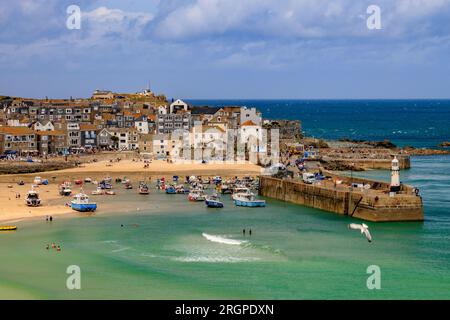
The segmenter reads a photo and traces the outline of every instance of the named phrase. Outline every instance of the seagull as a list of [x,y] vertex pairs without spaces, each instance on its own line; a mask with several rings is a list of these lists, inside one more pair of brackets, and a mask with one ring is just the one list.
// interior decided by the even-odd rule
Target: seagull
[[365,224],[357,224],[351,223],[353,224],[349,224],[348,227],[349,229],[360,230],[362,235],[363,234],[364,234],[368,241],[368,242],[372,242],[372,237],[368,229],[369,227]]

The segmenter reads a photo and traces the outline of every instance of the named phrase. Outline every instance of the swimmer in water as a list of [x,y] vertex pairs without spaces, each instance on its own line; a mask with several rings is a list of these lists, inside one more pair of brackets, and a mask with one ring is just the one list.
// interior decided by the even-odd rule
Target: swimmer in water
[[252,230],[250,228],[249,230],[249,234],[251,237],[252,233]]
[[247,230],[243,229],[243,235],[245,236],[246,231]]

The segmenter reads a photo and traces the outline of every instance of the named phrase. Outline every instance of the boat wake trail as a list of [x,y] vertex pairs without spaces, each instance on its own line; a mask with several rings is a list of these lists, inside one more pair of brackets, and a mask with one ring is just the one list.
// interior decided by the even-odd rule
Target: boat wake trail
[[231,245],[240,245],[245,243],[248,241],[240,240],[230,239],[215,235],[210,235],[206,233],[202,233],[202,236],[206,238],[208,240],[214,242]]

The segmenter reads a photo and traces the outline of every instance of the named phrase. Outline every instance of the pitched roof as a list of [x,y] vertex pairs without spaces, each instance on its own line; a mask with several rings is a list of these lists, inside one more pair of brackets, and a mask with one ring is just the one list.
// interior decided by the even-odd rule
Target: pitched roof
[[253,121],[249,120],[248,120],[244,122],[240,125],[243,126],[256,126],[256,125]]
[[10,134],[15,135],[28,135],[36,133],[31,129],[27,127],[16,127],[2,126],[4,127],[0,127],[0,133]]
[[98,127],[94,124],[80,124],[80,130],[83,131],[93,131],[98,130]]

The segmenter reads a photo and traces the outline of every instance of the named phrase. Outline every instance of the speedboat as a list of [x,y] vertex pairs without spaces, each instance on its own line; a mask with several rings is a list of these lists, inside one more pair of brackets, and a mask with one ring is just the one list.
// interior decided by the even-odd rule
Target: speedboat
[[84,179],[84,182],[87,183],[91,183],[92,181],[93,180],[89,177],[88,177]]
[[98,205],[94,202],[90,202],[89,197],[81,191],[80,193],[76,194],[71,202],[71,208],[76,211],[83,212],[92,212],[96,210]]
[[133,189],[133,187],[131,183],[132,182],[127,181],[129,182],[125,183],[125,189]]
[[221,202],[219,197],[217,196],[219,195],[214,194],[214,195],[206,197],[205,202],[206,206],[210,208],[223,208],[224,206],[223,202]]
[[191,201],[205,201],[206,199],[205,195],[203,191],[204,190],[197,189],[192,189],[188,195],[188,200]]
[[99,184],[98,184],[100,188],[110,190],[108,189],[112,189],[112,187],[111,183],[106,180],[101,181]]
[[143,194],[145,195],[149,194],[149,189],[146,183],[142,182],[140,182],[139,185],[139,194]]
[[40,206],[41,205],[41,201],[39,197],[39,193],[36,190],[32,189],[27,193],[26,202],[27,206],[34,207]]
[[168,194],[176,194],[177,192],[176,188],[172,185],[170,185],[165,188],[165,192]]
[[236,206],[251,207],[265,207],[266,205],[266,201],[264,200],[260,200],[256,199],[255,195],[251,194],[237,193],[233,198],[234,202]]

